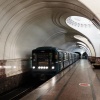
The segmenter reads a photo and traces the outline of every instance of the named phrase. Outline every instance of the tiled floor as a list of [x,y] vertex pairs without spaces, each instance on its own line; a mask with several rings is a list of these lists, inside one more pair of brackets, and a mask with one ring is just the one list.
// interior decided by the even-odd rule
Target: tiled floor
[[68,68],[57,75],[56,76],[49,80],[45,83],[21,99],[22,100],[100,100],[100,81],[96,74],[95,75],[95,70],[94,72],[93,68],[90,63],[86,60],[82,59],[83,60],[80,60],[75,63]]

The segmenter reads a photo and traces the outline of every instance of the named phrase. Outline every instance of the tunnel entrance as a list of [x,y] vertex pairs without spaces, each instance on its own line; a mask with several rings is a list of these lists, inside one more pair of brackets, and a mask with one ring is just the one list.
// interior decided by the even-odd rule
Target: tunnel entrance
[[82,59],[87,59],[88,57],[88,55],[85,51],[82,55]]

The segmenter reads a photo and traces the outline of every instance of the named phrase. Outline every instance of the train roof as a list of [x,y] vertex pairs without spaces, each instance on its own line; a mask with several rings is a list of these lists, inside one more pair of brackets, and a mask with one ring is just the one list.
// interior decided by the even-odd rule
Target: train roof
[[54,50],[58,50],[58,48],[49,46],[45,46],[43,47],[39,47],[33,50],[33,51],[36,50],[51,50],[49,49]]
[[64,53],[64,51],[68,53],[76,54],[77,53],[67,51],[63,49],[60,49],[56,47],[48,46],[42,46],[44,47],[39,47],[31,51],[42,50],[52,50],[63,51]]

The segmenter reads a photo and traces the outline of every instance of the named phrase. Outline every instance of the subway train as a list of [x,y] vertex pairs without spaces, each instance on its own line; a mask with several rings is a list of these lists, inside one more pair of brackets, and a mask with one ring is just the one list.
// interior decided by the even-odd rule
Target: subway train
[[41,77],[41,79],[45,77],[46,76],[50,75],[52,76],[58,73],[69,66],[70,65],[79,59],[79,55],[76,53],[72,53],[65,50],[59,49],[55,47],[39,47],[33,50],[32,51],[32,74],[34,77],[37,76]]

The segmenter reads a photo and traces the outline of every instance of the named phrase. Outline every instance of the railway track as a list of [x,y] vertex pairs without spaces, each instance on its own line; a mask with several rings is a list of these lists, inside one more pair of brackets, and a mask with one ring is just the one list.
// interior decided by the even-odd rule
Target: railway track
[[34,81],[36,82],[31,82],[27,84],[25,84],[15,89],[4,94],[4,93],[0,95],[0,100],[18,100],[25,95],[35,89],[40,85],[46,81]]

